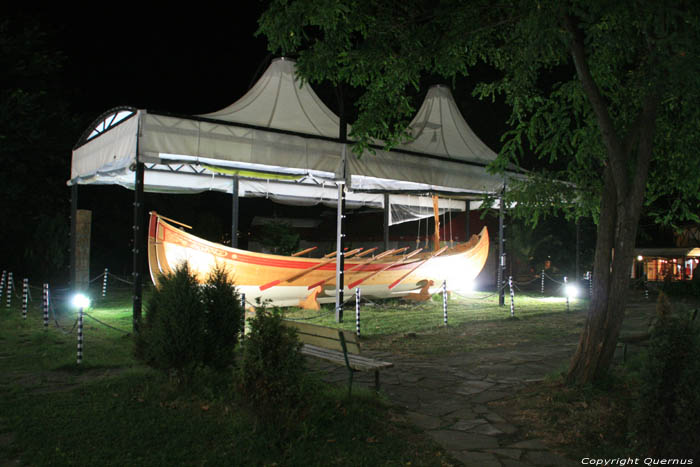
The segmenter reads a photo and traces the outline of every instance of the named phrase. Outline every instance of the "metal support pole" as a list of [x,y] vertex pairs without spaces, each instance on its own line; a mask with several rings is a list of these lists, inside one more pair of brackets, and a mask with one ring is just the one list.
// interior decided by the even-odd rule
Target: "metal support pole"
[[355,298],[355,302],[356,308],[355,306],[356,316],[356,333],[359,338],[361,334],[360,323],[360,310],[361,292],[359,287],[356,288]]
[[232,248],[238,248],[238,237],[239,207],[239,177],[234,175],[232,185],[232,210],[231,233],[231,244]]
[[137,333],[142,311],[142,277],[143,263],[144,237],[143,220],[144,204],[144,164],[137,161],[135,173],[134,197],[133,228],[134,233],[133,242],[133,278],[134,282],[133,295],[133,310],[132,314],[133,324],[133,330]]
[[447,303],[447,295],[446,284],[446,280],[443,280],[442,288],[443,302],[443,317],[444,325],[447,326],[448,324]]
[[389,194],[385,192],[384,197],[384,220],[383,235],[384,251],[387,251],[389,248],[389,223],[390,209]]
[[11,302],[14,286],[13,275],[12,271],[8,273],[7,295],[6,307],[9,308],[11,307]]
[[26,319],[27,315],[28,302],[29,280],[28,278],[24,278],[23,280],[22,297],[22,315],[23,319]]
[[77,333],[77,363],[79,366],[82,362],[83,352],[83,309],[82,306],[79,310],[78,322]]
[[513,285],[512,276],[509,276],[508,281],[509,286],[510,290],[510,313],[511,317],[514,317],[514,292]]
[[465,242],[469,241],[470,235],[470,201],[468,200],[466,201],[465,212]]
[[77,182],[71,186],[71,201],[70,224],[70,275],[69,279],[70,287],[74,293],[77,289],[77,220],[78,198],[78,185]]
[[580,266],[579,268],[580,262],[580,223],[577,218],[575,226],[576,228],[576,234],[575,257],[575,281],[577,284],[580,279]]
[[339,323],[343,321],[344,278],[344,247],[345,243],[344,238],[345,204],[345,198],[344,183],[338,183],[337,226],[337,239],[336,262],[336,284],[335,317],[336,322]]
[[[503,196],[499,200],[499,231],[498,248],[499,254],[498,277],[499,306],[505,306],[505,301],[504,275],[506,264],[505,241],[504,229],[505,229],[504,221],[505,211]],[[504,185],[502,194],[505,192],[505,185]]]
[[102,293],[102,297],[106,297],[107,287],[108,280],[108,276],[109,272],[108,273],[108,268],[105,268],[103,276],[103,282]]
[[44,329],[47,330],[49,323],[49,284],[44,282],[43,286],[42,303],[43,313],[43,317]]
[[240,296],[242,313],[241,311],[241,339],[245,338],[246,318],[246,301],[245,294],[241,292]]

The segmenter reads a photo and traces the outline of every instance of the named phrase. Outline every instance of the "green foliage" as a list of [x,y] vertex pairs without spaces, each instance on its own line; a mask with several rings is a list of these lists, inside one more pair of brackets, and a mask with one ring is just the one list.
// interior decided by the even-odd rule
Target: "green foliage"
[[653,331],[647,358],[642,364],[638,405],[635,411],[636,418],[633,422],[633,438],[640,447],[649,449],[648,454],[658,456],[685,457],[699,457],[700,449],[697,443],[697,434],[700,430],[700,392],[696,384],[700,379],[700,361],[697,357],[700,350],[700,331],[696,323],[687,316],[681,317],[667,317],[659,320]]
[[240,326],[242,309],[233,286],[223,269],[215,269],[204,287],[200,285],[185,263],[172,273],[161,278],[160,284],[147,303],[145,320],[139,323],[139,330],[135,341],[137,357],[153,367],[164,370],[174,371],[177,376],[187,382],[199,366],[208,366],[221,369],[233,364],[234,351]]
[[261,226],[258,238],[261,243],[267,247],[272,249],[275,253],[283,255],[290,255],[298,251],[300,235],[294,231],[290,224],[280,222],[274,222],[265,224]]
[[243,356],[239,369],[238,385],[241,393],[263,420],[276,420],[285,415],[285,409],[294,410],[302,400],[302,387],[305,368],[304,357],[301,353],[301,344],[297,338],[295,330],[283,325],[281,312],[277,309],[270,310],[262,306],[257,308],[255,317],[249,321],[250,328],[246,335],[243,345]]

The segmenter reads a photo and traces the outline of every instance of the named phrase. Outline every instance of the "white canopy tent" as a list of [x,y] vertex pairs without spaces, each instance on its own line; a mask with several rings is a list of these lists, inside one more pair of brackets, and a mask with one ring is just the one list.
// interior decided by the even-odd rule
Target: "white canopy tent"
[[[465,201],[501,191],[505,179],[486,173],[485,166],[497,156],[472,131],[461,115],[449,90],[441,86],[431,88],[409,129],[414,140],[389,151],[380,148],[359,158],[352,153],[347,142],[340,139],[340,119],[319,98],[308,84],[301,85],[296,78],[294,61],[281,58],[273,61],[257,83],[239,100],[219,111],[197,116],[176,115],[124,107],[106,112],[85,133],[73,149],[70,184],[74,189],[81,184],[118,184],[138,192],[191,193],[213,190],[246,197],[266,196],[280,202],[309,205],[318,203],[337,204],[340,197],[349,207],[360,206],[385,207],[386,202],[407,207],[423,205],[416,194],[440,194],[440,209],[466,210]],[[137,236],[141,231],[136,220],[135,251],[139,250]],[[424,217],[418,208],[416,216]]]

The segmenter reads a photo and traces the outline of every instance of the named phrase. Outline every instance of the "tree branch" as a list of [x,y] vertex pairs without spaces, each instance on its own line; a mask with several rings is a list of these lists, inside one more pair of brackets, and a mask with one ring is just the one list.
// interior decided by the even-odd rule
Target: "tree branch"
[[575,67],[585,93],[594,111],[599,129],[608,154],[608,158],[617,190],[618,199],[622,199],[626,196],[628,183],[626,175],[626,160],[628,156],[624,151],[622,143],[617,135],[606,103],[592,75],[586,58],[583,34],[581,30],[569,14],[564,13],[563,17],[564,25],[571,35],[571,52]]

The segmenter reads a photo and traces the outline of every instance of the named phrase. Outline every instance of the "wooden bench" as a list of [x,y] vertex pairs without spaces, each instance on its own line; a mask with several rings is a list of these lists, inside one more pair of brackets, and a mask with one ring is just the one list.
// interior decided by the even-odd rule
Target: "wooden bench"
[[366,357],[360,355],[360,344],[356,334],[336,329],[303,322],[284,320],[284,325],[296,329],[299,340],[303,343],[302,353],[306,355],[321,359],[340,365],[345,365],[349,372],[349,380],[348,384],[349,394],[351,393],[354,371],[374,371],[375,379],[375,390],[379,391],[379,371],[385,368],[393,367],[393,363],[385,362]]

